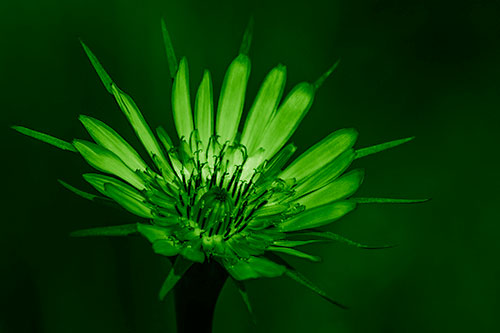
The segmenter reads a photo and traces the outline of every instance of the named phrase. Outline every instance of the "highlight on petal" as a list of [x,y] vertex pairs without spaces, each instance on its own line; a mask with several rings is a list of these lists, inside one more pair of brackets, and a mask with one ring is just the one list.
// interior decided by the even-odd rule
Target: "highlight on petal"
[[388,142],[356,150],[356,158],[360,158],[373,154],[392,148],[396,147],[400,145],[408,142],[414,139],[416,137],[412,136],[414,137],[410,137],[402,139],[395,140]]
[[357,191],[363,180],[364,176],[364,170],[360,169],[356,169],[348,173],[336,180],[315,191],[312,192],[294,201],[296,203],[303,205],[308,209],[316,207],[347,198],[352,195]]
[[159,293],[159,300],[163,300],[168,293],[174,288],[177,283],[191,266],[192,266],[193,262],[186,259],[182,256],[177,256],[173,266],[169,272],[166,279],[163,284]]
[[259,143],[261,138],[264,133],[269,122],[276,110],[283,94],[286,80],[286,67],[282,65],[278,65],[270,71],[264,80],[248,114],[242,134],[241,143],[247,148],[249,155],[253,155],[258,148],[257,143]]
[[74,152],[78,152],[72,144],[62,140],[46,134],[33,130],[20,126],[12,126],[12,128],[20,133],[33,138],[49,144],[61,149]]
[[226,73],[222,86],[218,105],[216,121],[216,134],[220,137],[219,142],[222,144],[233,141],[236,135],[243,109],[245,98],[247,84],[250,73],[250,59],[245,54],[239,54],[236,58],[230,65]]
[[184,56],[180,62],[178,71],[175,77],[172,89],[172,105],[175,125],[180,139],[183,138],[188,141],[193,130],[193,120],[191,106],[189,87],[189,73],[187,60]]
[[257,144],[257,147],[262,147],[265,151],[265,157],[268,158],[272,156],[285,144],[295,131],[302,120],[311,107],[314,97],[314,90],[311,84],[304,82],[294,87],[285,99],[272,118],[267,126],[263,135]]
[[74,140],[73,145],[90,165],[100,171],[115,175],[126,181],[138,189],[143,189],[145,187],[141,178],[128,167],[113,153],[106,149],[96,144],[82,140]]
[[117,133],[114,130],[104,123],[94,118],[84,115],[80,115],[79,119],[87,130],[96,143],[107,149],[115,154],[133,171],[138,170],[145,171],[148,167],[136,151]]
[[288,232],[319,227],[328,224],[337,220],[356,208],[356,203],[351,201],[340,201],[334,203],[325,205],[311,209],[308,209],[303,212],[292,217],[278,225],[277,224],[277,229],[282,232]]
[[[204,73],[203,78],[201,82],[196,96],[195,109],[195,118],[196,130],[198,131],[199,137],[204,149],[208,148],[209,139],[213,134],[214,120],[213,93],[212,82],[210,73],[207,69]],[[199,155],[203,157],[203,154]]]
[[353,146],[357,138],[358,132],[354,129],[343,129],[335,131],[301,155],[280,174],[280,177],[284,179],[294,178],[299,182],[306,179],[332,161],[341,154]]
[[139,197],[136,195],[132,195],[128,192],[123,191],[117,186],[113,184],[106,183],[104,186],[106,195],[116,201],[118,204],[131,213],[144,218],[154,218],[150,207],[144,203],[144,198]]

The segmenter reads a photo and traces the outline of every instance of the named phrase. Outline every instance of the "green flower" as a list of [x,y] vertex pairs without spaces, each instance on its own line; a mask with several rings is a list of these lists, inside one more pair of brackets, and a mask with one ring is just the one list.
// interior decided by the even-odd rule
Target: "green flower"
[[92,167],[101,172],[82,175],[101,195],[87,193],[61,181],[65,187],[89,200],[117,204],[142,219],[140,223],[76,231],[73,236],[118,236],[140,233],[152,244],[154,253],[175,258],[174,264],[160,292],[160,299],[165,296],[194,262],[217,261],[237,281],[265,277],[289,276],[331,302],[337,304],[320,289],[284,261],[278,254],[293,256],[316,262],[320,261],[319,257],[297,249],[306,244],[328,241],[338,241],[363,248],[371,248],[333,233],[319,229],[353,211],[359,203],[411,203],[419,200],[368,198],[351,198],[363,181],[364,172],[360,169],[347,171],[354,160],[404,143],[413,138],[407,138],[362,149],[353,149],[358,133],[353,129],[342,129],[335,131],[289,163],[296,149],[293,144],[287,143],[310,108],[319,87],[335,68],[337,63],[314,83],[304,82],[298,84],[283,98],[286,74],[285,66],[279,65],[272,69],[264,80],[239,133],[250,69],[249,49],[252,35],[252,24],[246,30],[239,53],[227,69],[219,97],[215,106],[210,73],[206,70],[196,93],[193,109],[189,88],[188,61],[184,58],[177,62],[167,30],[162,24],[169,68],[173,79],[172,98],[173,115],[178,137],[177,145],[161,126],[153,133],[134,101],[113,82],[89,48],[82,43],[84,49],[108,92],[114,97],[146,150],[152,163],[147,163],[130,144],[109,126],[89,116],[80,116],[80,120],[94,142],[76,139],[71,143],[22,127],[13,127],[20,132],[63,149],[79,153]]

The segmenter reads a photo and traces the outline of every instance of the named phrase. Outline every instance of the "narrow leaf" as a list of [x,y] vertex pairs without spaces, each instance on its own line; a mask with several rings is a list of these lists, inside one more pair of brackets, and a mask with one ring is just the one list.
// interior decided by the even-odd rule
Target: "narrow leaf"
[[72,232],[69,236],[75,237],[79,237],[102,236],[126,236],[137,232],[137,224],[127,224],[125,225],[114,226],[104,227],[100,227],[80,230]]
[[431,199],[408,199],[386,198],[364,198],[358,197],[360,198],[352,198],[350,199],[354,201],[361,204],[370,204],[374,203],[389,204],[406,204],[421,203],[429,201]]
[[409,137],[407,138],[401,139],[388,142],[356,150],[356,158],[360,158],[373,154],[395,147],[410,141],[414,139],[416,137]]
[[324,82],[338,66],[340,62],[340,59],[339,59],[320,77],[313,83],[315,90],[319,89],[322,85]]
[[190,267],[192,266],[193,262],[186,259],[182,256],[177,256],[173,266],[168,274],[166,279],[163,284],[159,293],[159,300],[163,300],[168,293],[174,288],[177,283]]
[[102,82],[109,93],[113,93],[111,88],[113,84],[113,81],[104,69],[97,58],[94,54],[87,46],[84,42],[80,40],[80,42],[91,63],[93,66]]
[[12,130],[13,129],[25,135],[29,136],[33,138],[49,144],[61,149],[74,152],[78,152],[72,144],[62,140],[46,134],[33,130],[20,126],[12,126]]
[[347,238],[332,232],[316,231],[305,231],[303,232],[288,234],[289,237],[293,236],[316,237],[326,239],[333,241],[336,241],[352,246],[365,249],[383,249],[395,247],[395,245],[383,245],[377,246],[362,244],[358,242],[353,241]]
[[169,71],[172,79],[174,78],[177,72],[178,66],[177,58],[176,57],[171,39],[163,19],[161,19],[161,23],[162,33],[164,44],[166,52],[168,65],[169,67]]
[[[58,180],[59,183],[64,187],[74,193],[88,200],[92,201],[97,198],[99,197],[99,196],[85,192],[76,188],[65,182],[61,180]],[[100,199],[107,200],[106,198],[102,198]]]
[[282,247],[268,246],[267,250],[276,252],[280,252],[286,254],[309,260],[313,262],[320,262],[321,258],[320,257],[311,255],[298,250],[292,248]]

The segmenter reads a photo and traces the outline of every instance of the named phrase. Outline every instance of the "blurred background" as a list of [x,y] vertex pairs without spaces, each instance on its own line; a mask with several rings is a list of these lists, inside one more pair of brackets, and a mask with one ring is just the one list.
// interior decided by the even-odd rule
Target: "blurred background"
[[0,63],[3,190],[0,242],[0,332],[175,332],[172,296],[163,303],[157,302],[157,292],[169,268],[168,260],[153,254],[150,245],[143,238],[95,239],[72,239],[67,235],[75,229],[136,222],[134,216],[85,201],[62,188],[55,180],[60,179],[89,190],[80,175],[93,170],[79,157],[17,134],[7,127],[16,124],[40,130],[67,140],[88,137],[76,118],[80,114],[92,115],[112,126],[138,148],[138,141],[110,95],[106,92],[79,45],[78,37],[86,41],[121,88],[132,95],[153,127],[162,124],[175,135],[170,104],[170,80],[160,32],[160,18],[164,16],[178,55],[188,56],[192,89],[198,85],[205,67],[212,71],[216,96],[228,64],[236,55],[246,23],[252,14],[256,24],[251,53],[252,69],[246,106],[253,98],[267,71],[280,62],[288,66],[288,90],[299,81],[314,80],[340,57],[341,65],[318,92],[315,103],[292,139],[301,152],[336,129],[354,126],[360,133],[357,148],[413,135],[418,138],[407,145],[356,161],[356,167],[366,168],[366,179],[358,195],[433,199],[421,205],[365,205],[327,229],[368,244],[398,243],[397,248],[375,251],[358,249],[339,244],[312,245],[306,250],[324,257],[320,265],[291,259],[292,263],[336,299],[351,308],[344,312],[286,278],[252,281],[247,285],[258,323],[255,328],[234,286],[229,282],[221,294],[215,316],[214,332],[499,332],[500,289],[498,187],[500,32],[498,1],[396,1],[392,0],[266,1],[54,0],[40,1],[1,1],[0,6]]

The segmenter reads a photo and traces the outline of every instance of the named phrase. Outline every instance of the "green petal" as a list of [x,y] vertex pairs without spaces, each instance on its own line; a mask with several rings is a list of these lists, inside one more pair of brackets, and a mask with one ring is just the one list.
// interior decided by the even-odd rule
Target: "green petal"
[[357,131],[353,129],[342,129],[334,132],[299,156],[293,163],[280,174],[280,177],[284,179],[294,178],[299,182],[306,179],[321,169],[332,161],[345,151],[352,147],[356,140],[357,136]]
[[183,138],[188,141],[193,130],[193,122],[190,97],[189,84],[189,73],[187,60],[184,56],[180,62],[179,68],[175,77],[172,89],[172,105],[175,125],[180,139]]
[[106,195],[114,200],[125,209],[135,215],[145,218],[153,218],[154,216],[152,215],[151,208],[144,204],[136,195],[132,195],[127,191],[123,191],[117,186],[113,184],[106,183],[104,186]]
[[349,201],[341,201],[311,209],[307,209],[303,212],[297,215],[296,215],[277,226],[278,230],[283,232],[287,232],[319,227],[330,223],[342,217],[356,208],[356,203]]
[[113,93],[112,92],[111,86],[112,88],[113,83],[110,77],[104,69],[97,58],[89,48],[80,39],[80,42],[84,50],[101,80],[105,87],[108,91],[109,93]]
[[144,197],[132,187],[127,185],[121,181],[115,178],[108,176],[100,174],[92,173],[83,174],[83,178],[97,190],[101,193],[106,195],[105,184],[110,184],[114,185],[120,189],[120,190],[125,192],[129,195],[134,197],[138,200],[143,200]]
[[373,154],[395,147],[410,141],[414,139],[416,137],[410,137],[402,139],[401,139],[388,142],[369,147],[364,148],[357,150],[356,151],[356,158],[360,158]]
[[317,240],[278,240],[273,242],[274,245],[285,247],[293,247],[306,245],[314,243],[323,242],[325,242],[325,240],[319,240],[315,239]]
[[147,166],[136,151],[117,133],[114,130],[104,123],[94,118],[82,115],[80,115],[79,119],[87,130],[96,143],[97,143],[115,154],[133,171],[137,170],[146,171]]
[[246,120],[242,135],[241,143],[246,147],[249,154],[250,155],[254,154],[259,147],[256,146],[263,134],[281,99],[284,90],[286,79],[286,67],[282,65],[279,65],[271,70],[264,80],[252,106]]
[[90,142],[82,140],[74,140],[73,144],[75,147],[89,164],[100,171],[113,174],[125,180],[138,189],[143,189],[144,185],[140,177],[124,164],[116,155],[105,148]]
[[266,159],[271,157],[284,145],[295,131],[310,108],[314,98],[314,88],[310,83],[303,82],[293,88],[275,114],[266,128],[263,136],[257,146],[265,149],[265,157]]
[[351,164],[355,157],[354,151],[353,149],[349,149],[343,153],[321,169],[314,173],[303,182],[298,185],[295,189],[295,197],[298,197],[318,189],[329,183],[333,181],[345,171]]
[[326,300],[330,303],[345,309],[346,307],[343,305],[332,299],[326,292],[321,289],[300,273],[294,269],[290,268],[288,268],[285,274],[287,276],[312,291]]
[[389,204],[408,204],[421,203],[429,201],[431,199],[408,199],[386,198],[352,198],[351,200],[361,204],[370,204],[374,203]]
[[195,116],[196,128],[199,134],[200,139],[205,150],[208,146],[209,140],[213,133],[214,116],[213,113],[213,94],[212,83],[210,74],[207,69],[204,73],[202,81],[200,85],[196,96],[195,109]]
[[321,258],[320,257],[311,255],[295,249],[284,247],[279,247],[269,246],[267,250],[276,252],[280,252],[286,254],[309,260],[313,262],[320,262]]
[[[335,233],[323,231],[305,231],[287,235],[290,236],[317,237],[333,241],[337,241],[342,243],[360,248],[367,249],[384,249],[394,247],[394,245],[383,245],[379,246],[367,245],[356,242]],[[299,241],[289,241],[292,242],[301,242]],[[322,241],[320,240],[313,240],[316,241]]]
[[313,84],[316,90],[320,88],[324,82],[335,70],[338,66],[340,62],[340,60],[338,60],[319,78]]
[[193,262],[188,260],[181,256],[177,256],[175,262],[161,288],[159,295],[159,300],[163,300],[170,290],[172,290],[177,283],[190,267],[192,266]]
[[20,126],[12,126],[12,130],[13,129],[23,134],[31,137],[54,146],[61,149],[74,152],[78,152],[73,145],[67,142],[49,135],[33,130]]
[[173,256],[179,254],[180,250],[175,244],[172,240],[158,240],[153,243],[153,251],[158,254],[166,256]]
[[340,178],[323,187],[296,200],[293,202],[303,205],[308,209],[316,207],[339,200],[345,199],[355,193],[363,181],[364,175],[364,171],[361,169],[356,169],[346,174]]
[[248,24],[245,30],[241,46],[240,47],[239,53],[241,54],[248,55],[250,49],[253,33],[254,20],[253,17],[250,17]]
[[266,277],[277,277],[282,275],[286,272],[286,267],[276,263],[266,258],[262,257],[256,257],[252,256],[247,260],[241,260],[233,264],[226,264],[226,268],[233,278],[237,280],[243,280],[255,278]]
[[[99,198],[99,196],[85,192],[76,188],[65,182],[61,180],[58,180],[59,183],[64,187],[74,193],[88,200],[92,201],[97,198]],[[106,198],[101,198],[104,199]]]
[[217,116],[216,133],[220,138],[219,142],[223,144],[228,141],[232,142],[236,135],[243,109],[247,84],[250,72],[250,59],[245,54],[239,54],[236,58],[230,65],[225,75],[221,91],[218,105]]
[[112,87],[112,92],[117,102],[131,124],[138,137],[143,144],[151,158],[159,168],[168,174],[173,176],[173,172],[168,164],[160,147],[149,126],[146,122],[142,114],[133,100],[126,94],[113,84]]
[[156,241],[163,240],[169,240],[171,239],[171,235],[169,231],[165,228],[143,223],[137,223],[137,228],[138,232],[148,239],[151,243],[155,243]]
[[128,224],[124,225],[104,227],[101,227],[86,229],[75,231],[70,234],[73,237],[78,237],[101,236],[126,236],[137,232],[137,228],[136,224]]
[[171,40],[170,36],[166,27],[166,25],[163,19],[162,18],[161,22],[163,41],[164,39],[164,45],[166,50],[167,60],[169,68],[169,71],[172,79],[174,78],[177,72],[178,66],[177,60]]

